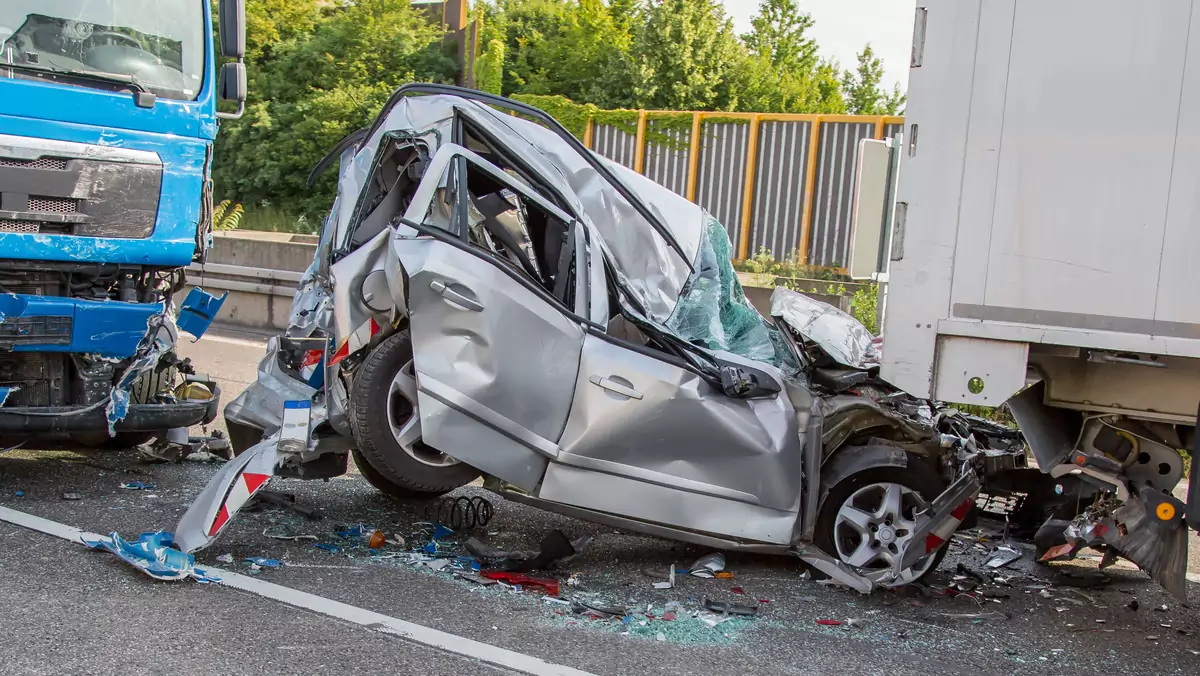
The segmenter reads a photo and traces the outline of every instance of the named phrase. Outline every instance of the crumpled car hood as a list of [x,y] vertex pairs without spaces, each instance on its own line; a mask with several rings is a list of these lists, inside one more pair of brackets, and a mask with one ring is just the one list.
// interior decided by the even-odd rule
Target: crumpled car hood
[[828,304],[783,287],[776,287],[771,298],[771,315],[782,319],[805,339],[817,345],[834,360],[845,366],[864,370],[879,366],[880,355],[873,335],[854,317]]

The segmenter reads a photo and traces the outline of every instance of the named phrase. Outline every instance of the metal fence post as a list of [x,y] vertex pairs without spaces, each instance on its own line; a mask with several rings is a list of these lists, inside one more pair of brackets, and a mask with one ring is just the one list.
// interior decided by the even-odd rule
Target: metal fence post
[[693,112],[689,153],[689,163],[686,196],[689,201],[695,201],[696,194],[700,146],[702,131],[702,112]]
[[808,264],[808,250],[814,201],[815,178],[819,151],[821,118],[819,115],[812,123],[809,143],[805,182],[801,231],[800,249],[798,253],[798,259],[801,264]]
[[584,146],[590,149],[592,148],[595,122],[594,118],[589,117],[586,123],[583,140]]
[[647,110],[640,110],[638,115],[636,131],[634,167],[634,171],[640,174],[644,173],[644,166],[646,150],[646,141],[645,136],[647,120]]
[[737,260],[745,260],[748,256],[749,238],[751,222],[751,215],[757,158],[757,152],[759,128],[759,114],[754,114],[750,119],[750,123],[747,157],[741,216],[741,226],[739,237]]

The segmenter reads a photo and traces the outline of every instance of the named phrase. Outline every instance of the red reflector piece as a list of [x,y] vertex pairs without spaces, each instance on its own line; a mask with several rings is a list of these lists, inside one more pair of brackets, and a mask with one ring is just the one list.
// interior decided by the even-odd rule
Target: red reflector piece
[[956,519],[960,520],[964,519],[972,505],[973,501],[969,499],[960,504],[952,511],[951,516]]
[[218,531],[229,521],[229,515],[226,506],[222,505],[216,517],[208,534],[210,537],[215,536]]
[[244,472],[242,476],[246,484],[249,494],[253,494],[264,484],[269,480],[270,475]]
[[944,539],[934,534],[929,534],[926,538],[925,543],[926,553],[930,553],[936,550],[945,542]]

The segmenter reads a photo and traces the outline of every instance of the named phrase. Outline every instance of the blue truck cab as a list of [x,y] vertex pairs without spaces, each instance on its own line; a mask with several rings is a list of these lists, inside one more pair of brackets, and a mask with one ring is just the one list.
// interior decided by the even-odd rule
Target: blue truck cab
[[[211,164],[218,123],[218,98],[245,104],[244,0],[220,0],[221,46],[214,48],[211,0],[4,0],[0,5],[0,442],[35,439],[60,444],[127,445],[214,418],[220,390],[176,355],[175,294],[183,288],[185,267],[203,258],[211,242]],[[181,306],[180,325],[196,335],[208,325],[196,320],[196,308],[211,312],[214,304],[202,294]],[[220,56],[236,60],[217,71]]]

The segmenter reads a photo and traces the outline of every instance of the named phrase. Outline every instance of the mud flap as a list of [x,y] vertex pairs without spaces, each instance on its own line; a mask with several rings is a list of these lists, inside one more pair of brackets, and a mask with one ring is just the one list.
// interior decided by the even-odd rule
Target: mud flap
[[917,516],[917,526],[912,537],[897,559],[891,574],[896,578],[904,571],[915,565],[924,557],[932,554],[949,540],[968,513],[980,491],[981,484],[974,470],[968,470],[933,501],[929,507]]
[[208,293],[199,287],[194,287],[180,306],[179,314],[176,323],[178,327],[194,336],[194,342],[198,341],[211,325],[229,294],[227,290],[222,296],[218,297]]
[[180,519],[175,532],[175,543],[182,551],[190,553],[205,548],[216,538],[251,497],[265,486],[274,473],[278,454],[277,447],[278,435],[272,435],[225,464],[209,483]]

